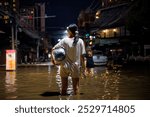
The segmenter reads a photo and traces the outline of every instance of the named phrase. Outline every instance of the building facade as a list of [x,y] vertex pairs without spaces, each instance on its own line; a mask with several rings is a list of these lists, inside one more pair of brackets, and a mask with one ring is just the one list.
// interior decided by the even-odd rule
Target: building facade
[[[93,44],[94,48],[92,49],[100,49],[106,53],[112,51],[123,51],[127,57],[132,55],[137,56],[142,56],[146,55],[145,52],[144,47],[149,47],[145,35],[146,35],[149,29],[147,25],[147,28],[143,29],[141,28],[143,27],[138,24],[143,24],[144,28],[144,22],[140,21],[141,18],[147,21],[147,23],[148,25],[148,23],[147,19],[142,18],[142,15],[146,13],[147,13],[147,10],[140,11],[139,9],[144,9],[146,5],[146,1],[142,1],[140,0],[136,1],[132,0],[102,0],[101,4],[101,8],[96,11],[94,11],[95,13],[95,18],[93,22],[88,22],[88,27],[85,26],[87,25],[83,25],[87,22],[82,19],[87,16],[88,18],[88,15],[84,16],[82,11],[80,14],[78,18],[80,25],[79,25],[81,29],[84,29],[85,33],[89,33],[89,35],[93,35],[96,37]],[[142,7],[138,9],[139,5],[143,5]],[[136,21],[137,19],[137,24],[133,21],[135,20]],[[89,32],[87,32],[86,28],[88,28]],[[136,12],[137,10],[136,11],[137,7],[139,12]],[[135,17],[133,17],[133,12],[135,15]],[[140,12],[142,13],[143,11],[143,14],[140,14]],[[88,37],[86,40],[89,39]]]

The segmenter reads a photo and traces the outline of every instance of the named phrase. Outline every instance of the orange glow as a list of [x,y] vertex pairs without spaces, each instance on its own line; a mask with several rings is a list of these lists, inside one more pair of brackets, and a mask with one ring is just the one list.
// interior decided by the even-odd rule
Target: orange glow
[[88,45],[92,45],[92,41],[88,43],[90,44]]
[[95,15],[95,18],[98,19],[100,18],[100,11],[97,11]]
[[107,28],[106,30],[103,30],[104,33],[108,32]]
[[16,70],[16,51],[14,50],[6,50],[6,70]]

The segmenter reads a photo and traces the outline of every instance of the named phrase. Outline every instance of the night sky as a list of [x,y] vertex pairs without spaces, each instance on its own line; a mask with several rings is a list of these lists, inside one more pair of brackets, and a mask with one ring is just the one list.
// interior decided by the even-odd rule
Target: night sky
[[21,0],[21,4],[24,5],[31,5],[36,1],[41,2],[45,2],[46,4],[46,14],[49,16],[54,15],[57,17],[53,18],[49,18],[45,21],[48,21],[46,22],[47,28],[56,27],[65,27],[69,25],[71,23],[77,23],[77,18],[79,14],[79,12],[83,9],[85,9],[91,5],[93,1],[99,2],[97,1],[99,0],[31,0],[33,1],[29,0]]
[[92,7],[98,3],[99,3],[99,0],[31,0],[21,0],[20,2],[22,6],[34,5],[35,2],[39,2],[47,4],[46,5],[46,12],[47,16],[51,16],[55,15],[57,17],[53,18],[47,18],[46,21],[46,31],[50,36],[51,40],[52,38],[52,43],[57,43],[57,40],[63,38],[64,34],[64,31],[68,25],[72,23],[76,23],[77,25],[77,19],[81,10],[87,9],[89,6]]

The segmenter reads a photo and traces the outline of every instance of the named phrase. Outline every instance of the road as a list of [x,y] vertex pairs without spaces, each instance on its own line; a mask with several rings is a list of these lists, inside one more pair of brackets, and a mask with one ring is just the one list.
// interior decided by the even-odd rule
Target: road
[[[93,78],[89,77],[80,79],[80,94],[78,95],[72,95],[72,94],[65,96],[61,96],[59,93],[60,86],[61,84],[60,80],[56,75],[57,67],[48,65],[41,66],[37,65],[28,65],[26,66],[19,66],[16,71],[13,72],[5,70],[5,67],[0,67],[0,99],[6,100],[10,99],[15,100],[27,100],[31,99],[36,100],[143,100],[150,99],[150,77],[149,66],[135,67],[125,67],[127,68],[109,70],[104,66],[98,66],[94,68],[94,73],[95,73]],[[68,93],[72,93],[72,88],[69,84]],[[69,82],[71,85],[71,80]]]

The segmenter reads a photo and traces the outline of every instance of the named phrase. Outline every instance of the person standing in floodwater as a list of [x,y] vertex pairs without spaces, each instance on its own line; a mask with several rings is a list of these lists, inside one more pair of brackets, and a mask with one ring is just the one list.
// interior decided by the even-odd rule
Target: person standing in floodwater
[[94,73],[94,64],[93,57],[93,53],[91,49],[90,49],[86,51],[88,52],[87,53],[85,57],[86,57],[86,64],[85,62],[86,66],[86,74],[85,72],[86,76],[90,76],[93,77]]
[[65,50],[66,56],[64,61],[60,63],[60,67],[59,71],[61,78],[62,85],[61,86],[61,94],[64,95],[67,93],[68,83],[68,78],[69,76],[72,77],[73,90],[75,95],[78,94],[79,90],[79,85],[80,71],[80,67],[83,66],[85,70],[84,60],[84,56],[86,52],[85,51],[85,46],[83,41],[78,35],[78,28],[76,24],[70,24],[67,28],[67,37],[63,39],[53,47],[52,51],[57,48],[59,47],[63,47]]

